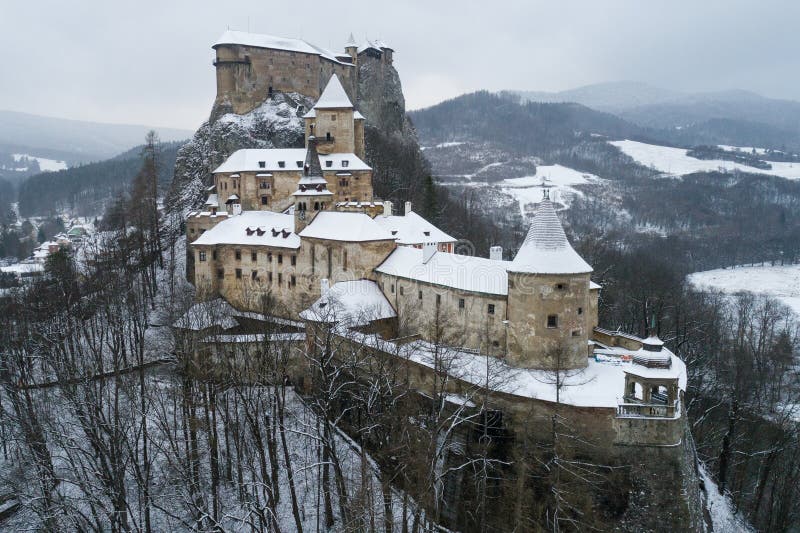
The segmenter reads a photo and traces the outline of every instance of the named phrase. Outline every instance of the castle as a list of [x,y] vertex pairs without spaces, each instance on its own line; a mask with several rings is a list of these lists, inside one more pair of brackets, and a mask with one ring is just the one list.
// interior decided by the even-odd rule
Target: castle
[[[587,432],[608,446],[680,447],[684,438],[685,365],[655,335],[645,339],[598,327],[598,300],[601,287],[591,280],[592,268],[570,245],[552,202],[545,193],[523,243],[509,262],[495,246],[487,259],[454,254],[455,239],[424,219],[406,202],[402,213],[394,213],[392,203],[374,198],[371,167],[365,162],[364,118],[353,103],[359,59],[364,53],[379,61],[392,61],[392,50],[384,45],[355,46],[351,39],[341,56],[299,41],[227,31],[217,43],[217,105],[231,106],[235,113],[245,113],[280,91],[297,92],[317,100],[312,110],[300,110],[305,124],[305,148],[238,150],[213,172],[214,181],[203,209],[189,213],[185,229],[194,266],[190,274],[201,302],[195,306],[222,305],[229,309],[233,321],[214,324],[217,333],[240,331],[242,320],[263,317],[263,303],[269,295],[279,319],[293,323],[307,350],[315,349],[315,336],[321,324],[380,357],[399,357],[413,369],[414,381],[423,395],[436,368],[434,353],[446,342],[459,371],[448,385],[455,396],[469,387],[489,388],[507,405],[508,419],[565,407]],[[564,391],[547,384],[553,372],[568,372]],[[489,385],[489,367],[508,376],[496,385]],[[228,336],[228,342],[253,343],[253,336]],[[201,331],[210,326],[182,322],[184,328]]]

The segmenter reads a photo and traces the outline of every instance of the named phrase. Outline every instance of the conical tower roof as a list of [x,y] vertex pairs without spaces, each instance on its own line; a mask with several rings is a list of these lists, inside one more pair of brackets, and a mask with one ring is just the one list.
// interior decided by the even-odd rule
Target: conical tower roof
[[575,274],[592,272],[591,266],[582,259],[569,243],[552,203],[549,198],[545,198],[539,205],[526,238],[508,269],[511,272],[538,274]]
[[336,74],[333,74],[313,109],[330,109],[353,108],[352,103]]
[[352,33],[353,32],[351,32],[347,41],[345,44],[345,47],[350,47],[357,46],[356,42]]

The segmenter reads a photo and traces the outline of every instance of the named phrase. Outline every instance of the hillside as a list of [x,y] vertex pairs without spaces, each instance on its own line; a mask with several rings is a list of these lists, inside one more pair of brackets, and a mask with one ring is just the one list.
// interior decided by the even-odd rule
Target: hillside
[[[60,171],[43,173],[32,176],[23,182],[19,187],[18,199],[19,203],[19,214],[24,217],[50,214],[66,210],[76,216],[94,216],[102,214],[105,206],[122,192],[127,190],[141,166],[141,146],[131,149],[108,160],[80,165]],[[163,144],[159,183],[165,187],[171,180],[178,150],[183,143],[173,142]]]

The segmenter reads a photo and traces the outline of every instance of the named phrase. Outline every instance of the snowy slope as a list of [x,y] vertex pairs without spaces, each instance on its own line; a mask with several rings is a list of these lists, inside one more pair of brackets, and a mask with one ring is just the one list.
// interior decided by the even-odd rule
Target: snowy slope
[[772,170],[764,170],[726,160],[702,160],[687,156],[687,149],[675,148],[644,143],[628,140],[621,141],[611,141],[610,144],[617,147],[640,164],[654,168],[668,176],[681,176],[697,172],[717,171],[722,170],[730,172],[736,170],[749,173],[770,175],[792,179],[800,179],[800,164],[792,163],[770,162]]
[[67,162],[63,161],[34,156],[27,154],[13,154],[14,160],[19,161],[23,158],[37,161],[42,172],[48,172],[62,170],[68,168]]
[[800,265],[772,266],[755,266],[720,269],[694,273],[688,276],[688,281],[699,289],[713,289],[732,294],[743,291],[769,295],[778,299],[800,315]]
[[522,215],[526,215],[526,206],[539,203],[542,199],[542,193],[543,185],[551,188],[551,199],[568,207],[575,196],[582,196],[582,192],[575,188],[576,185],[599,184],[603,180],[594,175],[580,172],[571,168],[556,164],[550,165],[537,166],[534,175],[503,180],[500,184],[503,192],[512,196],[519,202]]

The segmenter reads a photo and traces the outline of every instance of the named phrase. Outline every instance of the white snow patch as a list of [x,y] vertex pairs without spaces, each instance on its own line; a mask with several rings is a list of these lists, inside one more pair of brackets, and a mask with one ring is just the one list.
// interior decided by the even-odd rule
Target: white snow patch
[[773,266],[765,265],[763,266],[745,266],[726,269],[719,269],[693,273],[688,276],[688,282],[698,289],[714,289],[729,294],[733,294],[744,291],[771,296],[779,300],[793,310],[796,314],[800,315],[800,265]]
[[542,184],[551,188],[551,199],[568,207],[576,196],[582,196],[582,192],[575,188],[576,185],[584,185],[604,181],[593,174],[584,173],[571,168],[556,164],[537,166],[535,175],[503,180],[500,184],[503,192],[512,196],[519,202],[522,215],[526,216],[526,206],[539,203],[542,199]]
[[723,533],[746,532],[750,532],[754,531],[745,521],[744,519],[736,514],[732,503],[727,495],[720,494],[717,485],[711,478],[706,470],[705,465],[700,462],[699,467],[700,475],[704,483],[706,496],[706,506],[712,521],[714,531]]
[[40,157],[27,154],[12,154],[15,161],[17,162],[24,158],[37,161],[42,172],[49,172],[63,170],[68,168],[67,162],[63,161]]
[[794,163],[770,162],[772,170],[765,170],[726,160],[702,160],[688,156],[686,149],[649,144],[628,140],[623,141],[612,141],[608,143],[617,147],[637,162],[645,166],[653,168],[667,176],[674,177],[687,175],[697,172],[720,171],[730,172],[735,171],[769,175],[791,179],[800,179],[800,163]]

